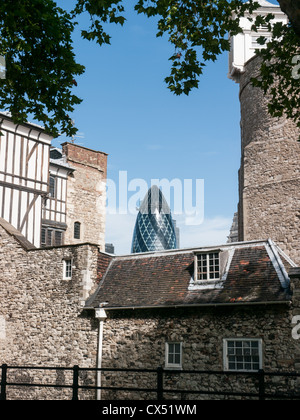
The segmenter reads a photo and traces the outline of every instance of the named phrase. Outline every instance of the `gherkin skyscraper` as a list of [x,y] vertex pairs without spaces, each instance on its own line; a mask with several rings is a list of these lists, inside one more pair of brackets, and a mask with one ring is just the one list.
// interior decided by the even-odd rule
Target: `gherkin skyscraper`
[[156,186],[152,186],[147,193],[139,209],[133,235],[132,246],[132,253],[138,253],[152,251],[159,251],[173,249],[177,249],[177,244],[175,230],[169,206],[164,197],[161,190]]

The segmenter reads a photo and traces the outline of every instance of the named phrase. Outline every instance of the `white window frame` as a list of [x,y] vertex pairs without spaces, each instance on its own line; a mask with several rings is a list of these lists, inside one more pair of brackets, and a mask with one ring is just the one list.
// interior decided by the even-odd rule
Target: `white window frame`
[[[212,281],[216,281],[220,280],[220,252],[221,251],[217,250],[216,251],[212,251],[205,253],[198,253],[196,254],[195,275],[195,280],[198,282]],[[212,278],[212,273],[210,269],[210,256],[213,254],[218,254],[218,261],[219,271],[218,269],[219,276],[215,278],[216,277]],[[198,278],[199,256],[200,257],[207,257],[203,259],[205,260],[206,258],[206,264],[207,272],[206,270],[207,278],[208,279],[202,279]]]
[[[72,278],[73,271],[72,262],[73,264],[72,258],[65,258],[63,261],[63,280],[71,280]],[[70,267],[68,267],[68,265],[70,262]]]
[[[223,285],[226,278],[222,276],[221,269],[221,257],[222,251],[219,249],[212,249],[206,252],[202,252],[200,251],[195,253],[194,258],[194,274],[191,278],[190,283],[188,289],[190,291],[198,290],[215,289],[219,289],[223,288]],[[207,272],[207,279],[198,279],[198,256],[205,255],[206,257],[208,271]],[[218,254],[219,270],[218,269],[219,278],[211,278],[209,262],[209,258],[211,254]]]
[[[183,351],[182,342],[166,342],[165,345],[165,368],[168,369],[180,370],[182,369]],[[171,345],[177,345],[181,346],[179,348],[180,354],[179,352],[180,358],[180,362],[178,363],[171,363],[169,362],[170,348]]]
[[[243,372],[257,372],[257,371],[262,369],[263,367],[263,360],[262,343],[262,339],[254,338],[225,338],[227,339],[223,339],[223,365],[224,371]],[[258,344],[258,355],[259,359],[258,363],[259,365],[258,369],[234,369],[229,367],[229,362],[228,343],[229,341],[238,342],[257,342]],[[242,354],[240,357],[244,358],[246,356]],[[242,363],[245,364],[245,360],[243,360]],[[250,363],[252,362],[247,362]]]

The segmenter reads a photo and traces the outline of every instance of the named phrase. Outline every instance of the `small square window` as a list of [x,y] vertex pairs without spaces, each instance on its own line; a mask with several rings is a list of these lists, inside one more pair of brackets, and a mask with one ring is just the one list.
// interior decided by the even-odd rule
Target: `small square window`
[[182,367],[182,343],[166,343],[166,360],[165,367],[168,368],[181,369]]
[[72,260],[70,259],[67,259],[63,260],[63,279],[66,280],[71,280],[72,278]]

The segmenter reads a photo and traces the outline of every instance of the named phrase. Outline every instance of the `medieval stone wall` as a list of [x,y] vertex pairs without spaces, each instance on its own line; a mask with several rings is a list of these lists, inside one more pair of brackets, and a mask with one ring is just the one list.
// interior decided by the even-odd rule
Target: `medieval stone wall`
[[[97,353],[98,321],[94,319],[94,314],[90,315],[83,312],[82,307],[88,295],[94,291],[97,283],[98,247],[93,245],[69,246],[57,247],[39,250],[27,250],[9,233],[0,226],[0,282],[1,286],[0,295],[0,364],[4,363],[15,366],[47,366],[70,367],[77,364],[81,367],[96,367]],[[50,372],[40,371],[15,372],[17,381],[41,383],[55,383],[59,384],[69,380],[66,373],[59,371]],[[34,388],[20,389],[8,386],[8,399],[13,398],[48,398],[65,397],[70,399],[71,390],[64,391]],[[63,259],[72,259],[73,272],[71,280],[63,280]],[[91,378],[86,379],[89,384],[95,378]],[[10,375],[15,373],[11,370]]]
[[[109,264],[110,257],[100,254],[96,245],[87,244],[37,249],[27,248],[27,242],[15,237],[8,224],[3,228],[0,219],[0,365],[5,363],[11,366],[70,367],[77,365],[88,368],[97,367],[99,322],[95,317],[94,311],[83,309],[84,302],[96,289],[104,268]],[[246,338],[261,339],[263,344],[263,368],[267,371],[293,371],[300,368],[299,342],[292,338],[292,317],[299,314],[299,275],[292,288],[296,299],[292,306],[288,304],[274,305],[234,306],[206,308],[141,309],[117,311],[107,311],[107,318],[104,323],[102,368],[117,368],[154,369],[165,364],[165,342],[183,342],[183,369],[223,371],[223,339]],[[165,373],[164,378],[164,387],[179,389],[236,390],[248,392],[258,390],[252,379],[238,377],[233,380],[215,375],[198,376]],[[50,371],[9,369],[9,382],[44,383],[61,385],[72,384],[72,372],[58,370]],[[102,377],[102,386],[156,388],[156,373],[141,373],[103,372]],[[63,390],[48,388],[21,388],[17,386],[8,386],[7,399],[72,399],[72,389]],[[124,391],[120,394],[116,391],[102,391],[103,399],[156,399],[156,393]],[[275,380],[274,389],[284,392],[288,388],[299,392],[300,382],[292,377],[289,383]],[[80,384],[95,386],[96,382],[95,372],[81,372]],[[73,271],[71,280],[63,280],[63,260],[72,258]],[[80,390],[80,399],[95,399],[95,391]],[[165,398],[198,398],[192,394],[181,395],[166,393]]]
[[[262,339],[263,347],[263,368],[267,371],[295,371],[295,352],[298,344],[291,336],[291,315],[287,306],[271,305],[258,307],[188,308],[146,310],[108,311],[108,318],[105,322],[103,345],[103,368],[142,368],[155,369],[160,366],[165,367],[165,342],[182,342],[183,350],[182,370],[203,370],[222,371],[224,366],[223,361],[223,339],[246,338]],[[256,392],[258,383],[249,377],[188,374],[169,374],[165,373],[164,388],[175,389],[192,390]],[[147,388],[156,387],[156,374],[135,373],[105,372],[102,376],[102,386],[111,386],[136,387]],[[144,399],[155,398],[154,394],[143,392],[131,392],[103,391],[103,397],[108,399],[129,398]],[[268,391],[284,392],[286,386],[299,391],[300,381],[294,378],[288,385],[281,379],[276,378],[273,385],[270,379]],[[208,395],[201,396],[187,393],[182,398],[187,399],[207,399]],[[181,398],[180,394],[165,393],[165,398]]]
[[239,240],[255,240],[272,238],[296,263],[300,263],[300,243],[299,239],[300,229],[300,155],[299,130],[293,122],[285,117],[279,118],[274,118],[269,115],[267,109],[268,99],[261,90],[251,85],[250,78],[256,76],[259,68],[260,60],[258,56],[247,63],[245,73],[241,76],[240,85],[241,120],[242,148],[241,166],[239,176],[239,190],[240,194],[239,211]]

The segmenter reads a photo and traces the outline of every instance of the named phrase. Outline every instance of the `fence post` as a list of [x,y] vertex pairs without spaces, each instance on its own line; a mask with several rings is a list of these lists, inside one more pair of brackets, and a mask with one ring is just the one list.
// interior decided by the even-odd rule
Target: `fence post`
[[79,366],[77,365],[76,364],[73,368],[73,384],[72,389],[73,387],[73,393],[72,400],[78,400],[79,381]]
[[259,379],[259,400],[264,401],[265,399],[265,373],[263,369],[261,369],[258,371]]
[[6,394],[7,376],[7,364],[2,364],[1,370],[2,368],[1,381],[1,387],[0,400],[6,400]]
[[157,370],[157,400],[163,400],[163,369],[162,367],[158,367]]

